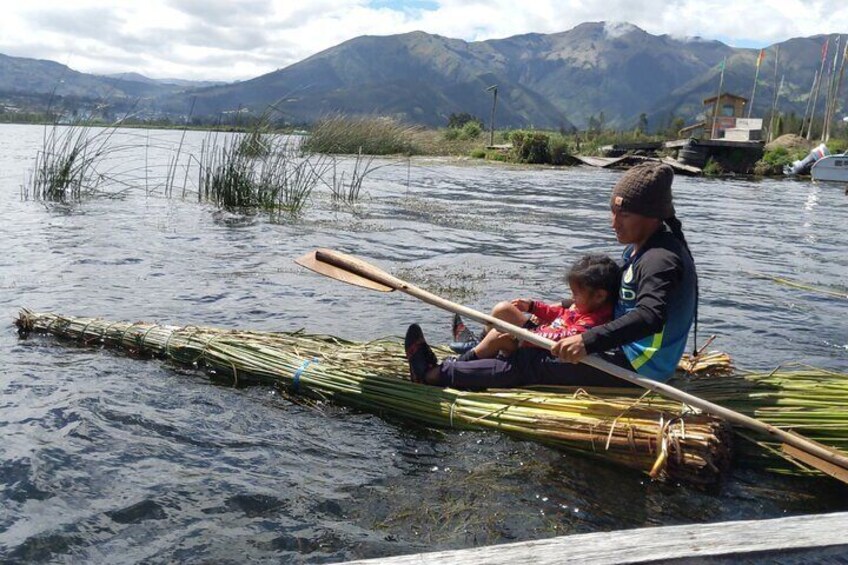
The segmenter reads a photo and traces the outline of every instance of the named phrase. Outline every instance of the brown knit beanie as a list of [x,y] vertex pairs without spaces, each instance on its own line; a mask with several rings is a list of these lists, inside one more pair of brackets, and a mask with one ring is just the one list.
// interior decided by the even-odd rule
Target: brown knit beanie
[[610,205],[614,208],[652,218],[665,219],[675,216],[671,190],[674,173],[672,168],[666,164],[654,163],[642,163],[628,170],[619,180],[613,188]]

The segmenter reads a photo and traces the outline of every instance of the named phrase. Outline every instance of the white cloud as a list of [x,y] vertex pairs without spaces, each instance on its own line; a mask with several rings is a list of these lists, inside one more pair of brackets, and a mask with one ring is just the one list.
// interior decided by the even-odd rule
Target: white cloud
[[621,37],[637,29],[634,25],[627,22],[610,21],[605,23],[604,27],[604,31],[607,37],[612,38],[616,38]]
[[[57,60],[85,72],[133,71],[156,77],[235,80],[245,79],[289,65],[358,35],[386,35],[417,30],[470,41],[500,38],[526,33],[553,33],[565,31],[583,22],[609,20],[634,24],[653,34],[720,39],[733,45],[764,46],[793,37],[848,31],[848,5],[816,0],[785,0],[767,3],[750,0],[608,0],[604,2],[530,0],[520,3],[509,0],[436,0],[406,4],[398,0],[318,0],[300,3],[283,0],[147,0],[143,2],[75,0],[71,9],[66,1],[30,0],[4,6],[0,53]],[[607,26],[608,33],[621,33],[621,24]]]

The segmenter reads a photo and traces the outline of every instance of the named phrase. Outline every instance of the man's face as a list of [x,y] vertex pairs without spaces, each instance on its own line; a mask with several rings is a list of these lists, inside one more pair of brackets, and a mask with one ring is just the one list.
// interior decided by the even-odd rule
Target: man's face
[[630,212],[624,211],[617,207],[611,208],[611,225],[616,235],[618,241],[623,244],[632,244],[644,242],[659,226],[658,220]]

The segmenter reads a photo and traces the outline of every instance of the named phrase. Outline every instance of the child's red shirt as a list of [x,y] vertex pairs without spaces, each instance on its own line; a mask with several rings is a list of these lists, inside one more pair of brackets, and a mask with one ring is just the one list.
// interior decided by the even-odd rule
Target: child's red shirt
[[558,341],[564,338],[582,333],[595,326],[601,325],[612,320],[613,316],[613,305],[607,304],[591,312],[584,312],[579,310],[573,304],[568,308],[558,305],[550,305],[540,301],[533,301],[530,311],[540,322],[540,326],[532,331],[537,334],[554,341]]

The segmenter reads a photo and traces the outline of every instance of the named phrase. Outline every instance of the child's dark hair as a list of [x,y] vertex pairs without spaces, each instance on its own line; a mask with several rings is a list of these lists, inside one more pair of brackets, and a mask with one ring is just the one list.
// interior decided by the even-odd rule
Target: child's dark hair
[[574,263],[567,274],[566,279],[569,284],[576,284],[582,287],[592,289],[601,289],[607,291],[609,303],[615,303],[619,292],[621,276],[621,270],[617,263],[606,255],[598,254],[589,254],[583,256]]

